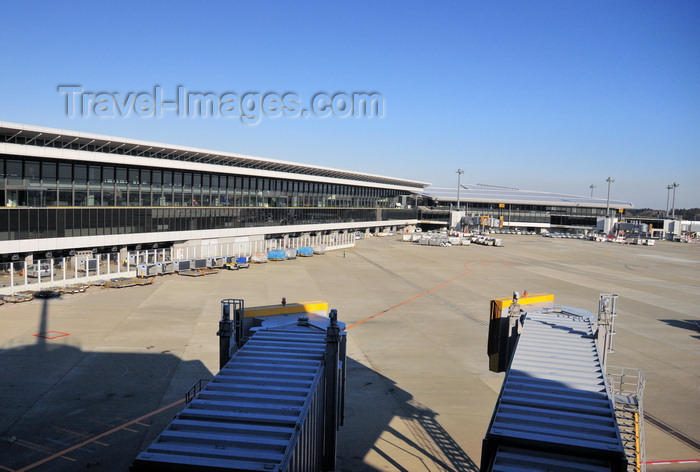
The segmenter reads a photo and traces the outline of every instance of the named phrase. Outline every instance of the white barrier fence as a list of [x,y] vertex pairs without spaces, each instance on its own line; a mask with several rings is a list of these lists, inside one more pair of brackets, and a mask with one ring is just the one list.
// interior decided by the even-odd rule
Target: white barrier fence
[[215,244],[205,244],[193,246],[187,246],[174,249],[174,260],[199,259],[220,256],[244,256],[249,257],[255,253],[278,249],[298,248],[308,246],[325,246],[326,250],[333,250],[355,247],[355,233],[349,232],[347,233],[302,236],[238,242]]
[[6,295],[27,290],[40,290],[52,287],[63,287],[71,284],[88,283],[120,277],[136,277],[136,265],[119,263],[119,253],[98,254],[85,257],[85,255],[29,261],[22,261],[0,264],[0,295]]
[[73,284],[86,284],[118,278],[137,277],[137,265],[180,260],[193,260],[221,256],[249,257],[258,252],[266,252],[273,249],[284,249],[308,246],[316,247],[323,246],[327,251],[355,247],[355,233],[340,233],[323,235],[261,240],[231,243],[195,245],[175,248],[167,248],[128,252],[125,257],[119,253],[96,254],[84,253],[69,257],[44,259],[29,261],[19,261],[0,264],[0,295],[8,295],[24,291],[33,291],[65,286]]

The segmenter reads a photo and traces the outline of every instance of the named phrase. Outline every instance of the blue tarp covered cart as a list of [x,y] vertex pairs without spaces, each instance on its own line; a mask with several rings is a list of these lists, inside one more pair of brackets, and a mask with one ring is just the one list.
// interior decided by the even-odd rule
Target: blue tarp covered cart
[[287,259],[287,255],[285,250],[269,250],[267,254],[268,256],[268,260],[273,261],[283,261]]
[[249,268],[250,264],[248,258],[244,256],[240,256],[235,259],[236,268]]
[[313,247],[307,246],[309,247],[299,247],[297,250],[297,255],[300,256],[305,257],[309,257],[313,256],[314,252],[314,251]]

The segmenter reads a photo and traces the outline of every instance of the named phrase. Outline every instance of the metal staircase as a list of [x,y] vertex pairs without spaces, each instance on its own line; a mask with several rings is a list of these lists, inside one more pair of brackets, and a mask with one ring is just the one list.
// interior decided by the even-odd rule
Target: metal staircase
[[597,332],[598,347],[606,374],[609,394],[614,406],[616,418],[628,462],[628,472],[645,472],[644,431],[642,396],[644,385],[644,377],[641,370],[632,368],[611,367],[607,365],[608,354],[614,352],[613,338],[615,334],[615,319],[617,315],[616,310],[618,295],[612,294],[601,294],[599,300],[599,306]]
[[641,369],[613,367],[609,366],[606,373],[611,396],[614,406],[620,434],[628,461],[628,472],[642,472],[646,471],[645,462],[645,449],[642,395],[645,381]]

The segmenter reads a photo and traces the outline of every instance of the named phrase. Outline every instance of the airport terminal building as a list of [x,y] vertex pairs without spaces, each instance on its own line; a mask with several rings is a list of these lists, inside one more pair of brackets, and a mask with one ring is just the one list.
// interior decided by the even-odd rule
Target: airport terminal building
[[524,190],[486,185],[462,185],[460,189],[429,187],[424,190],[424,204],[430,204],[435,209],[450,209],[458,215],[452,218],[453,226],[459,222],[464,227],[477,228],[482,227],[540,232],[544,230],[551,231],[583,233],[599,230],[601,221],[609,215],[611,220],[623,218],[625,210],[633,208],[633,204],[628,201],[554,193],[541,191]]
[[513,228],[538,232],[545,230],[581,232],[594,231],[605,214],[620,215],[633,204],[626,201],[571,196],[544,192],[465,185],[459,189],[435,188],[424,182],[237,154],[0,121],[0,262],[62,257],[81,249],[101,253],[169,247],[193,241],[234,242],[309,235],[333,235],[421,226],[428,228],[480,227]]
[[17,260],[29,257],[54,257],[70,250],[86,248],[99,252],[156,247],[189,240],[261,238],[310,232],[349,232],[410,225],[417,223],[417,209],[401,207],[402,196],[420,194],[427,183],[350,171],[208,150],[4,122],[0,122],[0,256],[5,260]]

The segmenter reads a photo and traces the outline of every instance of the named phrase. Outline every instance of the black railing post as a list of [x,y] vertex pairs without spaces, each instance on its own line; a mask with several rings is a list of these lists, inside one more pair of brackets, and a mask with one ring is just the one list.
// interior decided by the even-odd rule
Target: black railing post
[[329,313],[330,319],[330,323],[327,329],[326,343],[325,364],[324,434],[323,457],[323,465],[325,471],[334,471],[336,466],[337,438],[337,432],[339,424],[339,369],[340,340],[341,340],[340,328],[337,322],[337,310],[333,309]]
[[243,330],[244,308],[243,300],[234,300],[233,309],[233,316],[234,340],[236,349],[240,349],[243,344]]
[[219,330],[216,335],[220,337],[220,369],[222,369],[230,359],[231,340],[233,328],[233,324],[230,316],[231,304],[228,303],[228,300],[222,300],[222,316],[219,325]]

